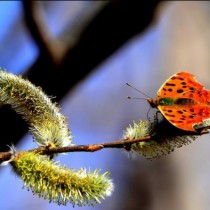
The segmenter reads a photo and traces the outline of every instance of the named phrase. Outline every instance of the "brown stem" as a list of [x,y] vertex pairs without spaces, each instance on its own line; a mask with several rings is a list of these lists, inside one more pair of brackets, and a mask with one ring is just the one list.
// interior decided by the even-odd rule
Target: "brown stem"
[[[44,155],[50,155],[59,153],[74,152],[94,152],[107,148],[123,148],[127,150],[131,150],[130,149],[131,144],[137,143],[143,141],[155,140],[160,139],[161,136],[146,136],[140,138],[132,139],[116,140],[118,141],[109,142],[98,144],[80,145],[76,145],[65,147],[49,147],[51,146],[44,147],[40,147],[35,149],[27,150],[29,151],[38,153]],[[167,133],[166,136],[162,136],[162,138],[167,138],[168,134],[170,138],[170,134],[174,136],[187,135],[200,135],[207,134],[209,133],[208,129],[210,129],[209,125],[208,127],[202,128],[195,133],[193,132],[189,132],[183,131],[179,129],[175,129],[176,133],[171,133],[172,132]],[[11,160],[12,156],[11,152],[0,152],[0,164],[1,162]]]
[[[152,139],[151,136],[145,136],[147,137],[143,137],[129,140],[125,139],[126,140],[120,140],[113,142],[104,143],[100,144],[79,145],[77,145],[66,147],[57,147],[51,148],[45,147],[41,147],[34,149],[28,151],[31,151],[36,152],[43,155],[47,155],[59,153],[74,152],[93,152],[98,151],[102,149],[109,148],[126,148],[130,145],[137,142],[150,140]],[[0,163],[4,162],[2,161],[7,161],[11,159],[12,155],[10,152],[0,152]]]

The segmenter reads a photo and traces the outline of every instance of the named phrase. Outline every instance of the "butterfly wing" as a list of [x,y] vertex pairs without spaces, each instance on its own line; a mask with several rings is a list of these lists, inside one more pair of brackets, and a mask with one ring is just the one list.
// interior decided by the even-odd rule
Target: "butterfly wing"
[[171,105],[164,105],[159,104],[157,107],[161,112],[167,120],[175,126],[183,130],[191,131],[195,131],[195,127],[199,128],[200,127],[210,126],[210,91],[204,88],[204,86],[197,81],[192,74],[185,72],[179,72],[171,77],[162,85],[158,91],[157,95],[157,99],[166,98],[171,98],[174,102],[179,99],[184,100],[182,99],[187,99],[184,104],[180,103],[181,104],[175,103]]
[[192,74],[185,72],[180,72],[172,76],[162,85],[158,91],[157,96],[158,98],[162,98],[166,97],[175,99],[180,98],[188,98],[193,99],[199,102],[209,102],[210,104],[210,91],[209,91],[203,88],[205,87],[197,81]]
[[178,128],[183,130],[190,131],[196,131],[196,129],[208,126],[210,126],[210,106],[204,105],[199,105],[195,104],[197,105],[186,106],[182,106],[182,107],[176,105],[172,106],[165,106],[159,105],[158,108],[166,119],[172,124]]

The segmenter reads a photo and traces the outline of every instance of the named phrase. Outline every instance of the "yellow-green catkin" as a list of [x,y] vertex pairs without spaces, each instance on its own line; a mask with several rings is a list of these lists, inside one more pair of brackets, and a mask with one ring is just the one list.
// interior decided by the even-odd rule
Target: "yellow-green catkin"
[[[149,159],[152,159],[159,158],[164,155],[169,154],[174,151],[175,148],[178,148],[184,146],[182,145],[187,145],[192,142],[191,141],[196,139],[196,135],[183,135],[179,134],[181,135],[170,136],[170,137],[166,135],[166,137],[158,138],[152,138],[155,140],[148,140],[135,143],[131,145],[130,151],[144,156]],[[139,122],[133,122],[133,125],[129,125],[126,129],[124,133],[124,139],[134,139],[152,135],[153,137],[156,135],[155,132],[157,123],[152,123],[147,120],[142,121],[141,119]],[[165,133],[169,132],[166,129]]]
[[7,72],[0,69],[0,101],[11,106],[17,113],[22,115],[23,119],[24,119],[28,122],[30,131],[33,136],[35,141],[41,146],[45,146],[51,143],[56,146],[66,146],[71,144],[72,140],[71,132],[68,128],[67,123],[67,119],[60,112],[60,108],[56,104],[52,103],[50,98],[43,92],[41,88],[34,85],[29,81],[19,76]]
[[24,186],[31,190],[35,194],[48,200],[51,202],[54,202],[60,205],[65,205],[70,202],[74,206],[93,205],[101,202],[100,200],[105,198],[105,196],[110,196],[113,190],[113,183],[109,178],[109,174],[108,172],[101,174],[96,170],[92,173],[88,172],[84,169],[80,169],[79,171],[75,171],[64,166],[61,166],[57,163],[47,157],[43,155],[36,154],[32,152],[24,152],[20,153],[15,154],[11,163],[15,172],[21,177],[24,182]]

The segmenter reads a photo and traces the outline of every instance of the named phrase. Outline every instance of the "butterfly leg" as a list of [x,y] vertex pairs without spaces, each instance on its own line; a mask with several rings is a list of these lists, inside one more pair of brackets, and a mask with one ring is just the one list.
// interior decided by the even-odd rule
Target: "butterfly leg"
[[155,114],[154,119],[155,124],[158,124],[159,122],[159,116],[157,115],[161,114],[162,117],[162,114],[161,113],[158,109]]
[[159,118],[159,116],[157,116],[161,113],[158,109],[158,112],[157,110],[153,118],[153,122],[149,116],[148,118],[148,114],[147,116],[147,119],[151,127],[156,127],[156,125],[158,125],[160,121]]

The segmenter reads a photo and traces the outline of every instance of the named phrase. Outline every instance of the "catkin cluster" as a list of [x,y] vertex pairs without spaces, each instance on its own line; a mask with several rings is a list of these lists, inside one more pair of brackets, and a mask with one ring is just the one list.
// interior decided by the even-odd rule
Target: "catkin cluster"
[[100,199],[104,199],[106,195],[107,196],[111,195],[113,188],[113,184],[109,177],[109,173],[100,174],[98,169],[91,173],[86,171],[86,169],[80,169],[79,171],[75,171],[64,166],[61,166],[53,161],[49,159],[49,157],[31,152],[25,152],[21,153],[16,154],[12,163],[14,171],[20,176],[25,183],[25,186],[29,189],[35,194],[48,200],[52,202],[58,203],[60,205],[65,205],[69,203],[80,206],[87,205],[93,205],[97,203],[100,203]]
[[[61,166],[50,157],[33,152],[28,151],[24,152],[17,152],[14,147],[11,147],[12,159],[6,162],[11,164],[15,173],[19,175],[24,182],[24,185],[34,193],[43,198],[61,205],[65,205],[69,203],[80,206],[85,205],[93,205],[100,202],[100,200],[112,194],[113,189],[113,184],[109,177],[109,173],[100,174],[98,169],[91,173],[85,169],[80,169],[79,171],[75,171],[64,166]],[[18,114],[22,115],[23,119],[27,121],[30,131],[33,136],[35,142],[37,142],[39,146],[52,147],[59,147],[70,146],[72,143],[72,136],[68,126],[66,117],[60,113],[60,108],[43,92],[41,88],[37,87],[27,80],[13,74],[7,72],[0,69],[0,101],[5,104],[9,104]]]
[[2,70],[0,70],[0,101],[11,106],[17,113],[22,115],[23,119],[25,119],[29,125],[29,129],[33,136],[35,141],[41,146],[46,146],[50,143],[52,143],[56,146],[66,146],[71,144],[72,140],[72,136],[67,124],[67,119],[60,112],[60,108],[54,103],[52,103],[51,99],[43,92],[41,88],[34,85],[28,80],[24,79],[20,76],[15,75]]
[[[159,158],[164,155],[166,155],[174,151],[175,148],[178,148],[184,146],[182,145],[187,145],[197,138],[197,136],[188,134],[184,136],[184,132],[178,130],[178,134],[173,134],[174,130],[172,129],[179,130],[175,128],[167,128],[167,126],[163,126],[162,124],[159,128],[160,123],[156,121],[152,123],[147,120],[143,120],[145,121],[140,120],[139,122],[133,122],[133,125],[129,125],[126,129],[124,133],[124,139],[135,139],[147,136],[152,136],[154,140],[143,141],[136,143],[132,144],[130,150],[133,153],[139,154],[144,156],[149,159],[152,159]],[[164,135],[160,135],[160,133],[162,134]]]

